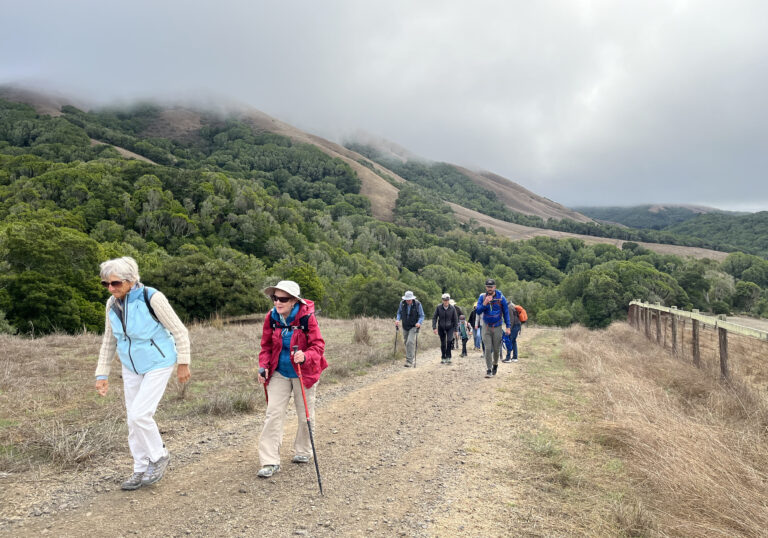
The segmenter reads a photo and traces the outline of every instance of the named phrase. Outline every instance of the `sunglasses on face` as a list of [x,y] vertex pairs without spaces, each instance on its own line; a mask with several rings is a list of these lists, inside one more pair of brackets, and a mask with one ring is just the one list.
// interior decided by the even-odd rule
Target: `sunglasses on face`
[[291,300],[291,297],[279,296],[273,295],[272,294],[271,299],[275,302],[285,303]]
[[124,281],[125,283],[125,280],[119,280],[115,281],[101,281],[101,285],[105,288],[114,287],[118,287],[123,284]]

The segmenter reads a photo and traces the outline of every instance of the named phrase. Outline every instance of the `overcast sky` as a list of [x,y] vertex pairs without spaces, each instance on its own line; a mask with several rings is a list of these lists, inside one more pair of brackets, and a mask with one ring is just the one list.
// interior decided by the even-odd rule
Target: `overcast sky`
[[694,203],[727,209],[768,210],[768,3],[763,0],[637,0],[291,0],[269,1],[246,0],[2,1],[0,20],[0,83],[27,83],[105,103],[150,97],[190,99],[203,95],[244,102],[291,124],[337,141],[357,130],[383,137],[427,158],[493,171],[564,205],[632,205],[644,203]]

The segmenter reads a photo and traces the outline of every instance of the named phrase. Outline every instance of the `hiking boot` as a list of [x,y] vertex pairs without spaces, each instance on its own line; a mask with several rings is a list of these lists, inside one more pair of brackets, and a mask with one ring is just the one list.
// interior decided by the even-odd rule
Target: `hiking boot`
[[134,490],[139,489],[142,485],[142,478],[145,473],[143,472],[132,472],[134,473],[121,484],[121,490]]
[[150,461],[149,465],[142,479],[142,485],[145,486],[152,484],[158,481],[163,477],[170,460],[170,454],[168,453],[155,462]]
[[446,365],[450,365],[452,363],[451,360],[452,359],[447,359],[445,362]]
[[310,458],[308,455],[298,455],[298,454],[293,456],[292,461],[294,463],[308,463]]
[[491,370],[493,376],[495,376],[497,374],[498,364],[494,364],[496,365],[493,365],[492,372]]
[[272,476],[272,475],[280,470],[280,465],[265,465],[258,471],[257,476],[261,478],[268,478]]
[[408,368],[412,367],[412,364],[408,362],[407,361],[404,365],[404,367]]
[[514,361],[510,358],[506,358],[501,361],[503,363],[510,363]]
[[486,373],[485,378],[491,378],[492,376],[491,370],[487,370]]

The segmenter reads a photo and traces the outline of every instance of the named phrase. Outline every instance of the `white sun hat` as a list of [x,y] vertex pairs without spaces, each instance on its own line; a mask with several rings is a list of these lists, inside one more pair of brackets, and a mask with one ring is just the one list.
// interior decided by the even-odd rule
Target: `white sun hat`
[[300,297],[300,286],[296,282],[288,280],[284,280],[277,283],[276,285],[265,288],[263,291],[267,296],[271,298],[275,290],[280,290],[285,292],[294,297],[303,304],[306,304],[305,300]]

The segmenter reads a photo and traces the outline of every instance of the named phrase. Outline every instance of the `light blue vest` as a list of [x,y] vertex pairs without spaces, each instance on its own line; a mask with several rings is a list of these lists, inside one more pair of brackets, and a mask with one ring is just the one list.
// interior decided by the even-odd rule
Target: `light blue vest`
[[[117,353],[123,365],[131,371],[138,374],[143,374],[149,371],[170,366],[176,363],[177,355],[174,339],[168,330],[160,323],[153,318],[143,297],[143,286],[139,285],[131,290],[123,301],[123,313],[114,304],[110,309],[109,318],[113,333],[117,341]],[[148,297],[152,296],[157,290],[147,287]]]

